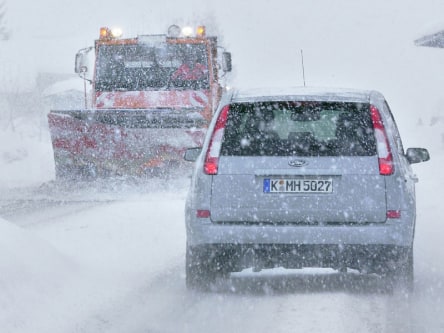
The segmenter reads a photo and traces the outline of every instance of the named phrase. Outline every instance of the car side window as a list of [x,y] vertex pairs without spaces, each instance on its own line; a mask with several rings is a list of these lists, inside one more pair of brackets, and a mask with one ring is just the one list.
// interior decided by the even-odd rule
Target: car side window
[[385,100],[384,104],[385,114],[389,115],[388,116],[387,118],[388,124],[387,129],[392,132],[393,137],[398,151],[404,155],[404,150],[400,134],[393,116],[391,112],[390,108],[387,102]]

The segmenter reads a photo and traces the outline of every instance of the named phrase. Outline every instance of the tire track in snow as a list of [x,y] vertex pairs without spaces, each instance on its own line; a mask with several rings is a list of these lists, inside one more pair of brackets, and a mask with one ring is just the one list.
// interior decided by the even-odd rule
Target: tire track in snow
[[[227,280],[218,281],[211,292],[192,292],[185,289],[183,258],[174,258],[174,267],[149,279],[146,284],[134,289],[105,313],[101,314],[102,322],[107,322],[106,332],[202,332],[291,332],[296,328],[301,332],[397,332],[399,321],[390,322],[394,304],[399,309],[399,298],[385,291],[378,278],[354,274],[346,275],[334,273],[325,275],[298,273],[268,272],[257,274],[247,272],[235,274]],[[97,331],[100,323],[95,315],[96,324],[90,322],[92,329],[85,332]]]

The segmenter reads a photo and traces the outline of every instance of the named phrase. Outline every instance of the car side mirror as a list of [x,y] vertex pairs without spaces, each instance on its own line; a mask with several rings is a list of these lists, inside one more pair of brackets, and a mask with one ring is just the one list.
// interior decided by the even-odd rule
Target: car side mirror
[[408,148],[406,152],[406,156],[407,160],[410,164],[418,163],[427,161],[431,158],[430,157],[428,150],[424,148]]
[[187,161],[191,162],[195,162],[199,156],[202,150],[202,148],[200,147],[196,147],[194,148],[189,148],[185,151],[184,158]]

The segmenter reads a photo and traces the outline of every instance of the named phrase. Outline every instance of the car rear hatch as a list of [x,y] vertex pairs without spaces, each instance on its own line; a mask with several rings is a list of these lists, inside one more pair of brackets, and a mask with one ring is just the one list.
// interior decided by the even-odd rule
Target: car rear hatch
[[212,177],[211,218],[213,222],[221,223],[308,224],[381,223],[386,221],[386,199],[385,176],[381,174],[381,161],[376,144],[377,139],[369,104],[345,103],[311,103],[257,103],[253,106],[244,104],[232,105],[229,110],[217,166],[217,173]]
[[[257,158],[248,158],[248,161],[243,161],[242,157],[220,157],[218,176],[213,177],[211,208],[211,217],[214,222],[292,223],[345,223],[384,222],[386,217],[385,179],[373,170],[379,170],[376,157],[358,158],[301,158],[293,159],[285,157]],[[306,163],[303,168],[289,168],[289,163]]]

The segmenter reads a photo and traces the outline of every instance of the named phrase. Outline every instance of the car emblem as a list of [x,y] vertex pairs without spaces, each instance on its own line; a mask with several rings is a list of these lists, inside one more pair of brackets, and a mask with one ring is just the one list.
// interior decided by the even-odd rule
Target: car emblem
[[294,167],[301,167],[306,165],[307,163],[306,161],[302,160],[291,160],[287,163],[291,166]]

